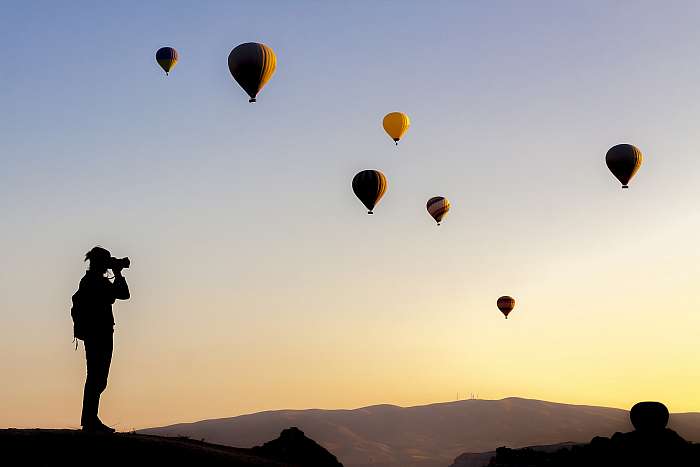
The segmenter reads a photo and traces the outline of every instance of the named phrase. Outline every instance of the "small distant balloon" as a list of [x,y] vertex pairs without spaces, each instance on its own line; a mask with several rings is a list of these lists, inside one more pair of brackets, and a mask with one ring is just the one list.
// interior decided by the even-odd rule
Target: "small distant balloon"
[[384,117],[383,124],[384,129],[398,146],[398,143],[410,127],[410,119],[405,113],[399,112],[391,112]]
[[428,213],[433,217],[437,224],[439,226],[444,217],[445,217],[450,209],[451,205],[449,201],[445,197],[438,196],[429,199],[426,206]]
[[506,319],[507,319],[510,312],[514,309],[515,305],[515,299],[509,296],[501,296],[497,301],[497,306],[504,315]]
[[641,151],[636,147],[630,144],[619,144],[609,149],[606,155],[606,163],[609,169],[613,174],[622,184],[623,189],[627,188],[630,181],[638,171],[643,161],[643,156]]
[[157,63],[161,66],[168,76],[170,71],[174,68],[177,63],[179,59],[179,54],[174,48],[170,47],[161,47],[156,53],[156,59]]
[[355,175],[352,182],[352,188],[355,194],[368,209],[368,214],[373,214],[373,210],[385,193],[387,188],[387,180],[382,172],[375,170],[364,170]]
[[264,44],[250,42],[239,45],[232,50],[228,57],[228,65],[230,73],[236,81],[250,97],[249,102],[256,102],[257,95],[270,79],[275,72],[277,59],[273,50],[268,46]]

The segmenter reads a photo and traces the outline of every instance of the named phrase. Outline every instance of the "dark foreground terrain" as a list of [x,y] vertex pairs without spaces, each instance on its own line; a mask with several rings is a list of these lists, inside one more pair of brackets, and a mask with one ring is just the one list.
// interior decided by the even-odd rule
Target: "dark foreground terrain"
[[[498,451],[488,451],[490,452],[474,453],[465,453],[458,456],[450,467],[486,467],[492,459],[496,457]],[[552,445],[534,446],[518,449],[518,451],[526,451],[524,450],[548,453],[555,452],[565,448],[569,448],[576,445],[576,443],[569,443],[560,443]],[[498,448],[502,451],[508,448]]]
[[247,449],[222,446],[184,438],[171,438],[138,434],[120,433],[111,435],[99,434],[88,434],[73,430],[22,430],[12,429],[0,430],[0,465],[35,467],[91,466],[98,467],[142,467],[165,466],[169,467],[188,466],[225,467],[343,467],[334,456],[294,427],[283,431],[278,438],[263,445]]
[[557,446],[545,446],[519,449],[499,448],[487,464],[483,464],[484,459],[472,454],[466,454],[458,457],[452,467],[474,467],[487,465],[491,467],[565,467],[614,466],[618,467],[631,466],[670,467],[700,466],[700,445],[685,440],[673,430],[666,427],[670,416],[667,409],[662,403],[649,401],[636,404],[630,412],[630,418],[635,431],[624,433],[617,432],[611,438],[596,437],[589,443],[565,447]]
[[[669,428],[651,437],[639,432],[617,433],[610,438],[596,437],[589,444],[573,446],[552,452],[547,452],[531,448],[519,449],[499,448],[495,455],[487,465],[491,467],[572,467],[605,466],[648,466],[663,467],[700,466],[700,444],[689,443]],[[455,463],[455,465],[468,465]]]

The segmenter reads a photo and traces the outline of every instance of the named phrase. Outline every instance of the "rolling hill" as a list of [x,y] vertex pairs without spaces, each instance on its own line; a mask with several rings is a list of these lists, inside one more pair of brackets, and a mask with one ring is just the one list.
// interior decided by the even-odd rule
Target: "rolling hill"
[[[508,398],[500,400],[466,400],[405,408],[391,405],[380,405],[350,410],[280,410],[141,430],[140,433],[170,436],[184,435],[226,445],[246,447],[256,445],[275,436],[282,428],[292,425],[297,426],[324,447],[336,455],[341,463],[349,467],[448,467],[461,453],[494,451],[499,446],[520,447],[568,442],[589,442],[595,435],[609,436],[617,431],[625,432],[631,429],[628,411],[619,409],[556,403],[518,398]],[[700,413],[672,414],[670,426],[688,440],[700,441]]]

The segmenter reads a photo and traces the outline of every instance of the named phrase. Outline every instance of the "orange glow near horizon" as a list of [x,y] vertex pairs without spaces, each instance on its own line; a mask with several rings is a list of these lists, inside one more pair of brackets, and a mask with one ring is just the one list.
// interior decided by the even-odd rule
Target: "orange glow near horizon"
[[[369,9],[355,3],[208,2],[161,5],[142,1],[131,6],[47,4],[41,8],[20,2],[5,11],[0,123],[0,259],[0,427],[79,427],[85,355],[71,344],[70,298],[84,272],[83,254],[97,243],[133,261],[126,273],[132,299],[116,304],[115,354],[101,408],[102,420],[122,430],[286,408],[353,408],[383,403],[407,406],[453,400],[458,392],[492,400],[512,396],[628,409],[640,400],[659,400],[673,412],[700,411],[700,260],[700,66],[695,59],[700,38],[700,7],[695,2],[649,5],[608,2],[511,2],[378,2]],[[275,74],[252,105],[226,67],[233,46],[250,40],[270,44],[279,60]],[[606,151],[618,143],[635,144],[645,161],[626,191],[604,165]],[[377,169],[387,177],[387,190],[371,217],[351,189],[354,174]],[[382,116],[397,109],[411,117],[398,148],[382,129]],[[180,61],[166,79],[153,56],[163,44],[176,47]],[[450,212],[438,228],[425,208],[434,195],[449,198]],[[516,307],[506,321],[495,304],[502,295],[514,296]]]

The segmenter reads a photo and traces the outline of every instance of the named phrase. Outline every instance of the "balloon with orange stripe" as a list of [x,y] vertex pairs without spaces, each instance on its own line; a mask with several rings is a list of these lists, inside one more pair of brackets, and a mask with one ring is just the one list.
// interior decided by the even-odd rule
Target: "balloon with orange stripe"
[[177,63],[179,59],[179,54],[174,48],[170,47],[161,47],[156,53],[156,61],[166,73],[167,76],[170,71],[174,68]]
[[264,44],[250,42],[239,45],[232,50],[228,57],[228,65],[230,73],[236,81],[250,97],[249,102],[256,102],[256,97],[261,90],[270,79],[276,70],[277,59],[273,50],[268,46]]
[[606,154],[606,164],[615,177],[622,183],[622,189],[628,188],[629,181],[631,180],[640,168],[643,161],[643,156],[640,150],[636,147],[630,144],[619,144],[610,148]]
[[428,213],[432,216],[439,226],[444,217],[445,217],[450,209],[451,205],[449,201],[445,197],[437,196],[429,199],[426,206]]
[[383,173],[377,170],[364,170],[355,175],[352,182],[352,188],[355,194],[368,209],[368,214],[373,214],[373,209],[386,192],[387,186],[387,180]]
[[504,315],[506,319],[507,319],[510,312],[514,309],[515,305],[515,299],[509,296],[501,296],[497,301],[497,306]]

